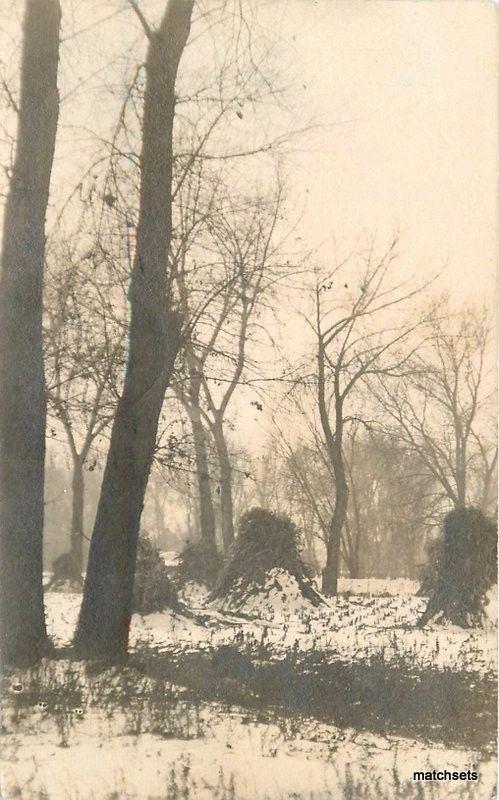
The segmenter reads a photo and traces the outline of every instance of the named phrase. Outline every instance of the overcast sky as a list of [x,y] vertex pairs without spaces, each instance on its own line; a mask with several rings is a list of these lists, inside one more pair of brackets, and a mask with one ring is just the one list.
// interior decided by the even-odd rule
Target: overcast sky
[[[292,84],[297,124],[313,120],[322,126],[295,141],[288,156],[292,206],[303,211],[301,230],[306,248],[322,245],[321,256],[327,261],[332,255],[331,244],[334,238],[339,248],[350,248],[362,234],[401,232],[404,269],[438,269],[447,262],[447,275],[441,280],[458,296],[489,297],[495,288],[496,162],[497,114],[496,91],[496,28],[494,3],[416,0],[409,2],[362,0],[272,0],[261,4],[260,20],[278,40],[279,65]],[[60,79],[63,100],[54,184],[65,172],[77,174],[94,131],[98,133],[108,128],[121,101],[119,84],[129,67],[128,55],[144,37],[133,13],[119,0],[62,0],[64,37]],[[18,70],[18,28],[23,5],[21,0],[0,0],[6,12],[1,30],[2,74],[13,81]],[[161,0],[142,0],[141,8],[154,21],[164,8]],[[72,38],[73,32],[90,27],[89,31]]]
[[[313,119],[318,126],[290,144],[287,163],[291,208],[302,214],[299,233],[304,249],[318,249],[317,258],[326,264],[377,231],[381,239],[399,231],[401,236],[399,270],[405,274],[435,272],[447,265],[435,289],[448,289],[457,303],[467,299],[492,302],[495,294],[497,164],[496,25],[494,3],[479,2],[342,0],[271,0],[261,5],[260,21],[277,41],[276,53],[281,69],[293,85],[291,114],[299,125]],[[62,0],[64,37],[60,76],[62,104],[54,177],[55,194],[68,190],[95,144],[93,133],[108,130],[122,100],[123,77],[130,68],[129,56],[146,47],[142,29],[124,0]],[[0,0],[6,11],[1,31],[4,75],[14,82],[18,69],[19,25],[22,7],[20,0]],[[142,0],[141,6],[147,18],[155,20],[164,8],[161,0]],[[289,342],[300,340],[299,322],[289,325]],[[261,421],[251,408],[248,424]],[[195,45],[186,57],[195,60]]]
[[298,194],[308,190],[306,225],[311,241],[322,242],[331,234],[341,241],[353,240],[361,232],[400,230],[406,268],[436,269],[448,262],[447,275],[442,279],[456,296],[490,297],[495,288],[496,164],[497,121],[495,8],[491,2],[349,2],[289,0],[271,3],[269,14],[277,16],[282,39],[294,53],[294,60],[303,72],[302,103],[327,126],[310,137],[311,151],[295,155]]

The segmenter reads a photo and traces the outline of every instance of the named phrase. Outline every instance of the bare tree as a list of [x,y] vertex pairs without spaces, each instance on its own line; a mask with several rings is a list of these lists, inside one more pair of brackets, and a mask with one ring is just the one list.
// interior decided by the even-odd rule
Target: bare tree
[[[492,447],[486,443],[481,416],[491,395],[487,396],[487,350],[489,339],[489,328],[486,314],[467,309],[456,315],[450,315],[443,301],[429,322],[425,344],[412,358],[410,376],[402,382],[384,381],[376,387],[376,395],[385,413],[393,424],[385,427],[415,452],[430,474],[439,484],[445,498],[455,507],[465,506],[472,500],[489,503],[489,486],[497,458]],[[481,474],[482,490],[472,485],[476,471]]]
[[[284,432],[274,420],[278,435],[276,446],[282,457],[280,468],[282,484],[279,488],[279,496],[285,499],[286,512],[289,516],[298,518],[301,523],[301,529],[305,539],[308,558],[319,574],[320,569],[315,546],[320,542],[322,551],[326,546],[332,509],[331,484],[334,479],[329,463],[324,454],[324,449],[315,430],[312,431],[312,443],[300,440],[292,442],[288,432]],[[298,415],[303,418],[305,414],[298,398],[294,398]]]
[[59,103],[57,84],[59,50],[60,8],[58,0],[27,0],[25,13],[16,153],[5,211],[0,286],[0,383],[1,391],[0,414],[0,548],[0,642],[4,660],[17,660],[38,657],[47,647],[42,588],[42,550],[46,403],[42,351],[42,292],[45,244],[45,222],[58,119]]
[[351,577],[417,577],[417,562],[429,533],[440,520],[440,494],[434,480],[427,473],[418,458],[403,443],[382,433],[374,427],[369,430],[367,436],[363,426],[352,423],[345,447],[345,457],[350,491],[348,512],[345,522],[342,553]]
[[156,463],[152,468],[149,480],[142,518],[143,525],[146,529],[150,537],[161,551],[172,550],[181,550],[182,540],[179,536],[175,526],[169,522],[171,506],[175,503],[176,495],[181,493],[177,485],[172,486],[167,480],[163,470]]
[[[205,178],[205,171],[201,165],[184,178],[177,195],[179,211],[172,246],[172,259],[174,278],[185,326],[183,358],[179,365],[177,379],[173,385],[174,392],[182,404],[190,420],[194,450],[199,530],[201,539],[209,551],[216,551],[216,519],[212,491],[212,482],[208,435],[201,408],[202,370],[211,349],[209,345],[200,353],[196,353],[194,342],[197,327],[206,322],[206,316],[223,287],[218,285],[216,266],[203,248],[203,237],[206,233],[207,220],[213,215],[218,193],[218,180],[213,187],[209,176]],[[206,285],[213,286],[212,293],[206,298]],[[195,253],[201,263],[196,260]]]
[[[484,435],[476,435],[476,444],[480,453],[481,465],[480,461],[475,469],[478,473],[481,485],[481,489],[479,499],[479,507],[484,514],[494,517],[497,517],[497,493],[495,489],[497,485],[498,444]],[[495,423],[493,427],[495,431]]]
[[140,197],[135,258],[129,293],[131,312],[128,358],[123,390],[116,413],[91,543],[82,605],[75,640],[78,650],[86,656],[120,658],[127,650],[138,536],[143,502],[154,451],[159,417],[181,342],[181,316],[172,304],[171,283],[167,265],[172,229],[172,191],[173,125],[175,113],[175,85],[179,63],[189,35],[193,0],[168,0],[162,19],[157,29],[152,30],[139,13],[148,40],[140,167]]
[[[429,530],[439,522],[440,495],[434,481],[429,477],[411,451],[402,444],[378,431],[375,418],[369,419],[362,402],[356,410],[355,416],[345,427],[343,454],[349,490],[348,506],[341,537],[340,556],[342,571],[351,578],[368,577],[417,577],[417,560],[422,551]],[[274,420],[278,434],[268,458],[271,469],[263,473],[272,488],[278,479],[278,488],[273,488],[274,506],[298,521],[304,537],[308,562],[320,573],[319,565],[327,546],[334,501],[334,477],[320,430],[299,397],[293,397],[297,420],[306,421],[308,433],[300,427],[300,436],[296,441]],[[254,492],[266,496],[257,484]],[[260,471],[257,475],[258,485],[262,477]]]
[[222,538],[224,550],[228,550],[234,539],[234,512],[232,490],[232,462],[226,434],[226,422],[228,407],[247,369],[252,367],[249,349],[259,327],[258,318],[267,301],[268,295],[283,276],[279,266],[279,245],[275,240],[275,233],[282,202],[282,187],[278,185],[276,193],[268,198],[259,197],[227,202],[221,213],[209,220],[212,245],[220,260],[225,275],[217,306],[210,309],[212,321],[207,339],[191,349],[195,376],[201,381],[205,404],[201,411],[213,438],[218,462]]
[[[190,73],[189,60],[176,91],[178,112],[176,116],[172,195],[174,202],[171,247],[171,273],[175,280],[176,299],[184,319],[184,337],[187,342],[193,338],[195,328],[206,319],[207,287],[213,286],[213,300],[219,295],[225,276],[220,276],[208,256],[208,263],[197,264],[191,252],[202,232],[207,230],[206,223],[222,174],[230,184],[229,165],[274,151],[292,135],[287,130],[270,137],[258,123],[259,109],[270,97],[278,103],[279,92],[269,65],[270,49],[264,36],[255,38],[255,27],[247,25],[247,10],[223,4],[213,8],[198,8],[195,21],[199,29],[194,41],[206,48],[213,57],[204,71]],[[111,205],[116,215],[129,231],[137,226],[136,189],[138,182],[140,124],[139,113],[144,91],[143,65],[138,64],[127,87],[115,130],[109,140],[102,141],[109,157],[102,177],[102,155],[90,167],[101,175],[101,195],[106,216]],[[201,534],[211,547],[215,544],[215,510],[213,501],[210,456],[210,435],[200,411],[200,379],[193,367],[191,351],[187,346],[180,367],[185,366],[186,377],[174,383],[191,420],[195,450]],[[248,137],[248,126],[239,123],[247,114],[255,134]],[[150,28],[142,13],[134,3],[146,31]],[[236,33],[235,37],[227,35],[227,22]],[[185,269],[187,254],[190,261]]]
[[190,420],[195,457],[195,464],[197,487],[199,527],[201,538],[209,549],[216,550],[216,528],[215,511],[212,492],[212,483],[208,436],[201,410],[201,382],[193,362],[194,360],[189,352],[186,355],[189,376],[188,385],[184,386],[180,383],[177,388],[178,396],[187,412]]
[[[110,253],[98,242],[85,246],[81,255],[72,241],[63,241],[49,260],[45,294],[45,357],[49,416],[62,426],[69,448],[72,466],[72,505],[70,533],[70,555],[71,571],[78,581],[83,570],[84,510],[84,470],[95,468],[98,456],[96,445],[112,421],[119,392],[125,360],[126,330],[126,311],[125,282]],[[51,427],[50,432],[56,435],[58,429]]]
[[[372,375],[398,376],[410,356],[399,354],[400,345],[408,339],[419,323],[411,324],[386,321],[389,311],[412,298],[420,289],[409,291],[403,285],[389,284],[387,279],[390,268],[396,256],[397,239],[380,258],[375,256],[373,242],[365,255],[360,281],[353,291],[345,282],[342,289],[341,264],[323,278],[317,277],[313,291],[314,321],[310,323],[316,342],[316,365],[315,384],[319,417],[327,456],[334,478],[334,501],[328,536],[326,564],[323,573],[322,589],[327,594],[336,595],[342,536],[349,503],[349,486],[344,453],[345,427],[355,415],[351,405],[358,385]],[[386,317],[384,324],[376,322],[382,316]]]
[[227,550],[234,537],[234,513],[232,493],[232,456],[226,438],[227,408],[247,369],[253,367],[250,352],[260,325],[258,319],[281,272],[278,264],[275,231],[282,200],[282,189],[279,183],[276,189],[265,196],[260,192],[249,196],[233,193],[220,171],[211,174],[199,166],[185,180],[177,195],[178,211],[171,258],[180,307],[185,321],[184,350],[173,389],[187,411],[192,426],[201,537],[210,549],[215,547],[216,514],[213,493],[214,476],[217,472],[223,547]]

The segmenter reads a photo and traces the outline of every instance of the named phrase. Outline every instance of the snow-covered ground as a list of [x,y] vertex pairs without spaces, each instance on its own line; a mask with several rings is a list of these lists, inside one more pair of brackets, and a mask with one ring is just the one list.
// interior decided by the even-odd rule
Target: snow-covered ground
[[[435,769],[468,770],[478,763],[477,754],[425,746],[409,740],[387,740],[369,735],[357,736],[323,726],[314,732],[315,741],[308,740],[302,735],[291,743],[283,741],[276,725],[246,724],[234,714],[226,714],[223,719],[213,723],[209,736],[187,741],[179,739],[162,739],[150,734],[102,739],[96,730],[82,728],[69,747],[61,748],[55,738],[43,737],[36,733],[23,737],[20,745],[12,743],[4,758],[3,783],[5,797],[35,798],[41,790],[51,800],[74,798],[108,799],[189,797],[193,800],[203,800],[215,797],[234,797],[238,800],[280,800],[284,798],[334,798],[351,797],[344,792],[349,780],[361,787],[373,798],[387,796],[375,793],[379,785],[394,798],[403,797],[394,791],[393,769],[397,766],[402,780],[410,782],[414,771]],[[492,798],[495,774],[494,762],[479,762],[480,781],[473,796],[485,800]],[[446,799],[459,797],[463,787],[458,783],[445,783],[435,795]],[[181,788],[187,773],[189,792],[168,795],[169,783],[176,778]],[[369,785],[375,790],[369,794]],[[234,794],[228,792],[232,785]]]
[[[414,625],[425,606],[425,600],[409,593],[389,594],[385,583],[381,594],[362,594],[340,595],[323,606],[315,607],[303,599],[293,579],[275,573],[269,580],[269,591],[253,595],[244,606],[235,613],[226,608],[224,602],[206,603],[207,593],[192,586],[188,594],[195,610],[202,618],[198,621],[166,611],[145,616],[135,615],[132,622],[131,645],[150,644],[162,650],[177,648],[192,650],[231,644],[238,638],[246,644],[265,645],[277,658],[291,650],[303,652],[325,651],[331,660],[359,662],[382,658],[387,662],[405,662],[414,666],[474,672],[484,674],[495,670],[497,665],[497,630],[493,620],[496,609],[494,589],[489,602],[489,620],[485,628],[464,630],[455,626],[433,624],[421,630]],[[60,646],[70,643],[81,600],[81,595],[48,592],[46,596],[48,630]]]
[[[327,725],[310,718],[285,720],[275,715],[267,719],[236,708],[228,709],[214,703],[189,703],[180,697],[174,702],[170,693],[174,687],[165,687],[166,701],[151,694],[152,683],[143,677],[132,687],[129,674],[88,678],[81,663],[59,662],[41,669],[30,686],[32,706],[14,712],[15,698],[7,688],[10,702],[4,715],[5,738],[2,759],[3,798],[63,800],[144,800],[151,798],[170,800],[285,800],[317,800],[396,799],[400,797],[461,798],[463,783],[433,784],[431,793],[408,795],[414,771],[440,769],[455,771],[478,769],[481,778],[477,784],[467,784],[468,798],[491,800],[495,776],[494,761],[477,753],[393,736],[383,736]],[[81,708],[64,708],[57,694],[66,685],[74,690],[76,683],[82,688]],[[113,708],[112,693],[125,692],[125,702]]]
[[368,594],[381,595],[386,594],[390,595],[409,594],[415,594],[420,584],[416,581],[404,578],[390,579],[368,578],[353,579],[349,578],[338,578],[338,590],[340,593],[349,592],[356,594]]
[[[34,671],[4,677],[3,698],[2,798],[28,800],[290,800],[394,800],[402,797],[417,800],[489,800],[493,797],[496,766],[490,753],[449,746],[396,735],[381,735],[268,708],[244,709],[194,697],[186,690],[126,668],[95,675],[82,664],[68,661],[46,662]],[[496,668],[495,594],[491,593],[487,628],[464,630],[438,624],[419,631],[414,625],[425,604],[408,582],[369,581],[345,582],[339,586],[344,594],[318,607],[304,600],[292,578],[275,570],[261,592],[251,593],[240,607],[230,609],[225,601],[208,602],[208,592],[195,584],[185,587],[184,598],[194,612],[193,618],[168,611],[132,618],[131,648],[152,645],[153,650],[188,654],[211,651],[223,645],[264,647],[267,658],[281,659],[286,653],[323,654],[327,660],[356,664],[382,658],[385,663],[475,673],[471,683]],[[82,595],[48,591],[46,603],[48,629],[58,646],[71,642]],[[412,772],[444,769],[460,771],[478,769],[480,781],[414,784]]]

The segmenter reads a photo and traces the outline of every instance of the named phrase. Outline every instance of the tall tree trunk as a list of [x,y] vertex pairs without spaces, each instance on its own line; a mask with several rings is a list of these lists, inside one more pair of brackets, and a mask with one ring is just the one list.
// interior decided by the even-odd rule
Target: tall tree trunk
[[152,495],[152,501],[154,509],[154,514],[155,534],[159,548],[165,550],[168,548],[169,544],[167,537],[168,530],[165,524],[164,513],[164,507],[161,502],[156,487]]
[[352,580],[356,580],[360,577],[358,563],[357,559],[354,557],[349,569],[349,576]]
[[360,544],[361,538],[359,534],[355,541],[355,574],[350,575],[353,578],[359,579],[363,576],[363,572],[361,567],[360,548]]
[[494,469],[493,467],[485,473],[483,479],[480,506],[480,508],[485,515],[496,516],[493,504],[495,500],[497,505],[496,493],[493,491],[498,482],[493,480],[494,474]]
[[59,102],[57,83],[60,20],[61,14],[58,0],[29,0],[26,4],[16,156],[5,211],[0,286],[0,645],[4,661],[21,661],[38,657],[47,647],[43,602],[42,555],[46,401],[42,349],[42,298],[45,249],[45,222],[58,119]]
[[455,468],[456,494],[456,507],[466,508],[467,490],[467,452],[466,441],[463,432],[463,424],[459,413],[455,410],[454,419],[456,443]]
[[341,538],[344,546],[344,557],[348,570],[349,577],[356,580],[359,576],[358,541],[356,533],[350,524],[348,512],[344,521],[344,536]]
[[83,465],[81,459],[77,457],[73,459],[72,494],[72,513],[70,539],[70,549],[71,559],[75,573],[81,574],[83,570],[84,506],[84,478]]
[[329,456],[333,471],[335,484],[335,494],[334,505],[327,544],[326,564],[323,571],[322,590],[325,595],[335,596],[337,592],[341,553],[341,539],[348,508],[349,490],[346,474],[343,452],[343,430],[344,426],[343,413],[343,406],[336,379],[335,384],[335,432],[333,437],[325,407],[323,391],[321,395],[320,412],[322,419],[327,418],[327,425],[323,424]]
[[404,543],[404,550],[406,570],[406,577],[410,579],[415,579],[417,573],[415,559],[415,545],[417,540],[416,535],[416,530],[410,530],[409,534]]
[[193,0],[169,0],[159,28],[149,33],[143,119],[140,202],[136,252],[130,290],[131,315],[129,349],[123,393],[118,403],[91,543],[81,611],[75,637],[75,646],[83,657],[123,658],[127,651],[138,537],[145,492],[153,456],[159,416],[181,341],[181,317],[171,306],[171,290],[166,258],[170,248],[172,218],[172,143],[175,102],[175,84],[178,65],[189,34]]
[[334,435],[331,428],[326,400],[325,381],[325,363],[326,359],[323,340],[320,335],[317,358],[318,364],[318,400],[321,423],[326,442],[328,456],[332,467],[335,483],[335,496],[334,507],[328,535],[326,562],[322,577],[322,590],[324,594],[333,596],[337,594],[337,586],[339,573],[342,532],[348,508],[349,490],[346,474],[343,453],[343,431],[344,427],[343,410],[343,401],[340,391],[338,370],[334,374],[334,406],[335,422]]
[[337,594],[337,589],[340,561],[341,536],[347,511],[349,491],[347,483],[342,465],[337,463],[335,470],[335,501],[333,513],[331,521],[327,547],[327,558],[325,567],[323,571],[322,590],[324,594],[333,596]]
[[199,406],[191,405],[188,410],[192,428],[196,465],[196,474],[198,490],[199,519],[201,539],[209,549],[216,550],[216,533],[215,514],[212,496],[210,473],[205,430],[202,421]]
[[232,488],[232,469],[229,452],[227,446],[221,423],[218,423],[213,426],[213,435],[219,464],[220,480],[220,498],[221,520],[222,537],[224,552],[228,552],[235,538],[234,531],[234,518]]

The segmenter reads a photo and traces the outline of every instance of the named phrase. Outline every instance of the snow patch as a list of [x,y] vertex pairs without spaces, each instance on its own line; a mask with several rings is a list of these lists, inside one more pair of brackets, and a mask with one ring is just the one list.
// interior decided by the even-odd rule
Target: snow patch
[[159,554],[163,561],[165,566],[173,568],[178,566],[180,557],[180,554],[176,551],[161,551]]
[[313,611],[315,607],[313,603],[303,595],[303,592],[296,578],[283,569],[275,568],[268,572],[265,582],[261,584],[256,582],[248,584],[240,579],[233,586],[227,596],[214,601],[212,607],[224,613],[235,613],[250,617],[254,617],[267,620],[280,621],[287,619],[291,616]]
[[[416,623],[426,604],[426,599],[406,594],[377,596],[365,594],[335,597],[317,608],[298,595],[294,580],[283,581],[276,575],[277,584],[269,583],[267,594],[254,596],[237,610],[227,610],[223,600],[204,607],[202,595],[198,593],[199,605],[192,603],[199,620],[184,617],[169,610],[144,616],[133,615],[130,641],[132,648],[148,644],[165,651],[180,648],[186,651],[232,645],[237,638],[249,644],[257,645],[264,641],[272,657],[281,658],[289,652],[326,652],[329,659],[350,663],[382,658],[388,663],[410,663],[416,667],[461,670],[482,674],[497,670],[497,629],[492,618],[496,605],[494,591],[488,606],[489,620],[484,628],[462,629],[454,626],[434,624],[419,630]],[[81,595],[48,592],[45,599],[48,630],[58,647],[70,644],[81,604]]]

